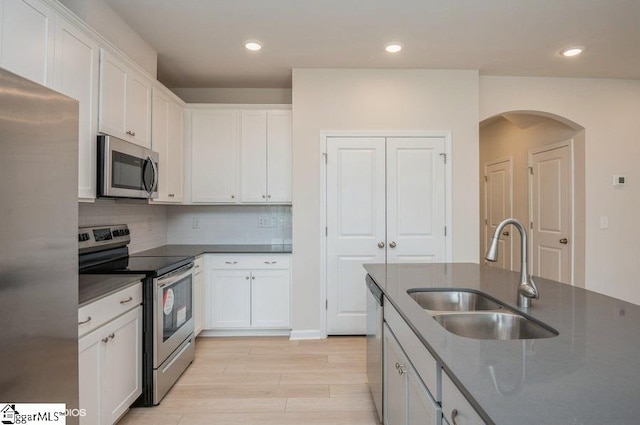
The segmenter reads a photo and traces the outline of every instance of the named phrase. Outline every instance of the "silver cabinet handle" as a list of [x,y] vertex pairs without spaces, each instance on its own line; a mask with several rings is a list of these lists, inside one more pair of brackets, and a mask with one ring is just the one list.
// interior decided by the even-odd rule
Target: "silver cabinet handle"
[[175,197],[175,194],[168,194],[169,197]]
[[231,199],[235,199],[235,195],[231,195]]
[[265,261],[264,264],[273,265],[273,264],[277,264],[277,261]]
[[253,280],[255,280],[255,276],[252,275],[251,278]]
[[115,334],[113,333],[112,332],[109,336],[110,339],[114,339],[115,338]]
[[248,280],[251,278],[248,276],[245,277],[247,281]]
[[107,343],[109,339],[107,338],[109,337],[106,337],[100,340],[102,341],[100,342]]
[[395,365],[396,368],[400,376],[406,374],[406,370],[404,369],[404,365],[401,364],[396,362]]
[[385,243],[381,241],[382,242],[380,242],[377,244],[378,248],[384,248],[385,244]]
[[266,197],[266,195],[262,195],[262,198],[265,199]]
[[129,298],[125,300],[121,300],[120,303],[121,304],[125,304],[133,300],[134,299],[130,296]]
[[452,425],[458,425],[456,419],[458,415],[458,413],[457,409],[453,409],[451,413],[451,419]]
[[397,246],[395,241],[392,241],[389,245],[390,248],[395,248]]
[[131,136],[135,137],[136,133],[133,131],[130,130],[126,132],[126,134]]
[[270,199],[271,197],[270,193],[268,196],[267,194],[267,198]]
[[85,321],[78,322],[78,326],[79,325],[85,324],[91,321],[93,317],[89,316],[88,317]]
[[558,241],[562,244],[566,244],[564,245],[568,244],[568,240],[567,238],[563,238]]
[[225,261],[225,264],[231,264],[229,265],[237,264],[237,261]]

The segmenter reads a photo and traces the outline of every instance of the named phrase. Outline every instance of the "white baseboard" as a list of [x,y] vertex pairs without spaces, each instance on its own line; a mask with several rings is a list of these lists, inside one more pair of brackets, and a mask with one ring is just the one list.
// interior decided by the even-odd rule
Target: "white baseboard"
[[323,334],[319,329],[317,330],[292,330],[290,336],[290,340],[298,340],[319,339],[325,339],[327,335]]
[[260,336],[289,336],[291,332],[289,329],[219,329],[211,329],[207,330],[202,330],[198,335],[198,337],[237,337]]

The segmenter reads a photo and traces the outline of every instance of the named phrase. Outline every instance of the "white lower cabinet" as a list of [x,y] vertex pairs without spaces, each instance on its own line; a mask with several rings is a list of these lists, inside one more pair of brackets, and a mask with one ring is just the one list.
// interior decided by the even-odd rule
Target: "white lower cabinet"
[[440,406],[435,402],[388,326],[385,323],[383,333],[384,359],[384,392],[385,396],[384,405],[384,425],[440,425],[441,415]]
[[291,285],[290,268],[290,256],[286,254],[278,255],[224,255],[213,255],[210,278],[208,282],[207,308],[209,329],[290,329],[290,290]]
[[[86,415],[80,417],[80,425],[112,425],[127,411],[129,407],[141,394],[142,388],[142,308],[138,303],[125,313],[114,318],[98,328],[83,336],[79,340],[79,408],[86,410]],[[92,313],[89,308],[88,313],[90,318]]]
[[447,421],[452,425],[485,425],[485,423],[450,378],[444,373],[442,373],[442,407],[443,415]]

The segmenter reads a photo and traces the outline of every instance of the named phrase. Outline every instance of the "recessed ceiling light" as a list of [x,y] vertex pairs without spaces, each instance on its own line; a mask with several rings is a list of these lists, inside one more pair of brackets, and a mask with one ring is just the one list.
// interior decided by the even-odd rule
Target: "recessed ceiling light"
[[585,47],[581,46],[574,46],[561,50],[559,54],[565,57],[573,57],[581,54],[585,49]]
[[389,53],[396,53],[400,52],[403,48],[403,47],[402,43],[396,42],[390,42],[386,44],[385,43],[384,49]]
[[251,40],[253,41],[246,41],[244,45],[247,50],[254,51],[258,51],[262,49],[262,45],[260,42]]

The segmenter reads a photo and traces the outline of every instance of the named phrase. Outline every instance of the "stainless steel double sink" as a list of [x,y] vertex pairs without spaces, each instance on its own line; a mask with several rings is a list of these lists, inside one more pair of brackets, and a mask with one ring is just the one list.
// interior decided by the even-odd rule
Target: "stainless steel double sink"
[[478,291],[468,290],[418,289],[411,289],[406,292],[415,301],[437,322],[448,331],[460,336],[476,339],[509,340],[548,338],[557,336],[558,332],[549,326],[530,317],[526,317],[498,300]]

